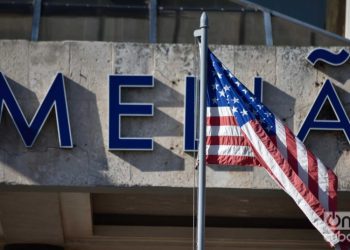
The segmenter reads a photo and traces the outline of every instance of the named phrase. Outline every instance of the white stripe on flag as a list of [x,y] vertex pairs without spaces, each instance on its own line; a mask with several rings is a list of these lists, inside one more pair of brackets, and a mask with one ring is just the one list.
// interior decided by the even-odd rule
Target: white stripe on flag
[[326,239],[332,246],[336,245],[339,241],[338,237],[310,206],[305,200],[288,178],[278,164],[254,130],[249,121],[241,127],[243,131],[252,144],[256,151],[264,161],[270,169],[273,174],[279,182],[283,184],[285,190],[294,200],[302,210],[308,218],[317,229]]
[[277,146],[283,157],[287,160],[288,160],[287,145],[286,137],[286,133],[285,126],[277,119],[275,119],[276,129],[276,134]]
[[207,145],[207,155],[215,155],[242,156],[246,156],[253,157],[254,155],[252,150],[251,147],[247,146],[226,145],[225,145]]
[[206,129],[206,135],[209,136],[241,136],[241,130],[239,126],[207,126]]
[[207,107],[207,117],[213,116],[211,117],[226,116],[233,116],[233,113],[230,107]]
[[302,180],[304,184],[308,187],[308,180],[309,176],[308,169],[308,163],[307,150],[302,142],[297,138],[296,139],[297,154],[298,170],[298,175]]
[[318,189],[319,199],[322,205],[326,211],[329,211],[329,204],[328,200],[329,190],[329,184],[328,173],[326,168],[321,161],[317,158],[318,174]]

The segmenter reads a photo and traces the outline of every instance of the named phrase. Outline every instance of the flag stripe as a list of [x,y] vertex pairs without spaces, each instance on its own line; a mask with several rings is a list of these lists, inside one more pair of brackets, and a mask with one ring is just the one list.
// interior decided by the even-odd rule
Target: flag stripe
[[307,152],[304,145],[301,142],[301,141],[296,138],[297,157],[298,170],[298,174],[299,176],[302,180],[305,185],[308,186],[308,161]]
[[[319,204],[317,200],[308,190],[297,175],[289,169],[287,161],[282,156],[277,149],[274,149],[274,145],[267,140],[260,140],[260,138],[266,138],[267,136],[259,124],[255,121],[252,121],[245,124],[241,127],[245,135],[252,144],[255,154],[261,158],[265,164],[266,167],[270,169],[273,174],[283,185],[285,190],[295,201],[302,209],[307,217],[322,234],[334,247],[339,241],[337,236],[331,229],[321,218],[323,216],[324,210]],[[274,152],[273,156],[270,152]]]
[[317,159],[318,171],[318,180],[317,178],[318,183],[318,187],[319,187],[318,191],[319,195],[319,199],[324,208],[328,211],[329,209],[329,203],[328,199],[329,193],[329,185],[328,172],[326,168],[323,164],[319,159]]
[[231,156],[229,155],[246,156],[253,157],[254,155],[252,150],[251,147],[247,146],[237,146],[233,147],[230,145],[207,145],[207,155],[226,155]]
[[327,169],[328,177],[328,198],[329,202],[328,203],[329,207],[329,211],[336,211],[337,195],[337,188],[338,184],[337,182],[337,178],[333,171],[329,169]]
[[[318,185],[322,182],[327,182],[328,184],[328,179],[320,179],[320,182],[318,182],[318,175],[322,172],[321,167],[315,157],[310,151],[305,151],[307,152],[308,164],[308,185],[311,192],[317,197],[319,197],[319,186],[320,188],[322,187]],[[323,206],[324,208],[328,208],[328,204],[327,203],[327,207]]]
[[243,136],[207,136],[206,140],[206,144],[209,145],[227,145],[236,146],[234,145],[243,146],[250,146],[248,142],[245,140]]
[[233,116],[233,113],[230,107],[207,107],[207,117],[211,117],[228,116]]
[[228,116],[213,116],[207,117],[207,125],[215,126],[228,125],[232,125],[236,126],[238,125],[235,119],[232,115]]
[[277,146],[279,150],[285,159],[288,159],[287,142],[286,135],[286,131],[284,125],[276,119],[275,121],[276,127],[276,136]]
[[239,126],[207,126],[206,128],[207,132],[206,136],[241,136],[241,130]]
[[286,130],[287,151],[288,153],[288,161],[291,166],[296,173],[298,173],[298,168],[297,153],[297,149],[296,140],[295,136],[290,133],[288,128],[285,128]]
[[229,155],[207,155],[206,160],[208,165],[209,164],[221,165],[236,166],[255,166],[259,164],[256,158],[254,157],[245,156]]

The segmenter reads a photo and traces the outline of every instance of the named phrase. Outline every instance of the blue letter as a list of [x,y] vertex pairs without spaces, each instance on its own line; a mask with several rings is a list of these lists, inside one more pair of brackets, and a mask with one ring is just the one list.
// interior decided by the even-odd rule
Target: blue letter
[[[348,118],[343,107],[335,90],[331,82],[327,79],[319,94],[316,99],[314,104],[310,110],[298,134],[298,138],[303,141],[304,141],[308,134],[311,129],[318,130],[342,130],[350,143],[349,139],[350,137],[350,123]],[[325,103],[326,99],[328,99],[337,117],[337,120],[317,120],[318,115]]]
[[120,132],[121,128],[121,116],[153,116],[153,104],[145,104],[131,103],[127,104],[121,103],[121,87],[154,87],[154,81],[153,76],[149,75],[142,76],[120,75],[111,75],[109,79],[109,150],[142,150],[146,151],[153,150],[153,140],[150,138],[121,138]]
[[57,127],[59,138],[59,144],[61,148],[73,148],[67,103],[63,76],[60,72],[57,75],[42,103],[36,112],[36,113],[29,125],[9,85],[4,75],[0,72],[0,100],[1,104],[0,113],[0,120],[2,115],[3,106],[5,106],[9,113],[26,147],[32,147],[52,108],[55,107]]
[[184,132],[184,151],[186,152],[190,152],[197,151],[198,144],[198,140],[195,137],[196,126],[194,125],[196,124],[195,119],[195,111],[196,103],[195,105],[196,95],[196,78],[193,76],[188,76],[186,77],[185,86],[185,109]]
[[347,51],[343,49],[339,52],[337,54],[329,50],[322,48],[317,48],[313,50],[312,50],[307,57],[307,61],[313,65],[314,65],[319,61],[321,61],[334,66],[339,66],[343,64],[349,59],[350,55]]
[[263,101],[263,80],[260,76],[256,76],[254,79],[254,94],[258,101],[262,103]]

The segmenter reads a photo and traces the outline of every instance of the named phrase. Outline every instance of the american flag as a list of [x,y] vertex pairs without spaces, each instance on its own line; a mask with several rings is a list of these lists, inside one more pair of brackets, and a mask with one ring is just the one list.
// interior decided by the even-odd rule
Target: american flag
[[207,164],[250,166],[259,166],[264,167],[274,180],[289,194],[315,227],[333,247],[340,242],[338,231],[323,220],[324,212],[335,211],[336,203],[337,179],[333,171],[327,168],[316,156],[306,149],[305,145],[264,105],[217,59],[213,53],[209,51],[208,62],[207,114]]

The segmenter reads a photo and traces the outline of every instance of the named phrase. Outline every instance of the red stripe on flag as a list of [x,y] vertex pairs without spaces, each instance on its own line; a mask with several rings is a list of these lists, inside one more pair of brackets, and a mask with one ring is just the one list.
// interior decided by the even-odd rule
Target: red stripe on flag
[[331,169],[328,169],[327,171],[328,175],[329,187],[328,195],[329,203],[329,211],[337,211],[337,193],[338,181],[337,177]]
[[314,194],[317,199],[318,197],[318,169],[317,160],[313,154],[309,151],[307,151],[308,165],[308,184],[310,191]]
[[[286,177],[293,187],[293,188],[287,185],[289,183],[282,183],[286,191],[290,192],[295,201],[308,217],[313,224],[332,245],[338,243],[340,238],[335,238],[329,233],[332,232],[336,235],[340,232],[337,229],[328,225],[323,221],[325,209],[317,198],[305,184],[292,167],[286,159],[284,159],[282,155],[259,123],[258,121],[253,120],[242,126],[243,134],[252,145],[255,156],[266,169],[271,168],[271,172],[275,171],[274,176],[280,175],[282,182]],[[264,159],[266,159],[271,165],[270,167]],[[298,193],[294,198],[295,190]],[[307,206],[300,204],[306,202]],[[286,135],[290,138],[293,134]],[[300,199],[305,200],[302,203]],[[298,196],[302,196],[299,199]]]
[[277,139],[276,135],[273,135],[269,136],[271,140],[275,145],[276,147],[277,145]]
[[[270,139],[261,126],[256,120],[250,121],[248,126],[251,125],[257,136],[260,140],[265,146],[270,154],[274,159],[280,168],[284,173],[293,185],[297,191],[304,199],[318,216],[322,220],[325,211],[316,197],[310,192],[309,188],[305,185],[297,174],[286,160],[282,156],[277,148]],[[254,151],[256,157],[266,168],[270,168],[260,155],[259,151],[252,147]],[[288,139],[293,136],[287,134]],[[249,140],[249,138],[246,139]]]
[[216,116],[214,117],[207,117],[207,121],[206,122],[208,126],[221,126],[219,125],[226,126],[236,126],[238,125],[236,119],[235,120],[234,116]]
[[246,146],[250,146],[250,145],[243,136],[207,136],[206,139],[206,144],[209,145],[229,145]]
[[287,146],[288,162],[291,166],[294,171],[298,174],[298,169],[297,152],[297,148],[296,141],[295,137],[289,129],[290,128],[285,127],[286,137]]
[[[238,156],[232,155],[233,156],[221,155],[208,155],[207,154],[206,159],[207,164],[219,165],[238,166],[261,166],[255,157],[242,156]],[[237,162],[239,162],[239,165],[237,165]]]

